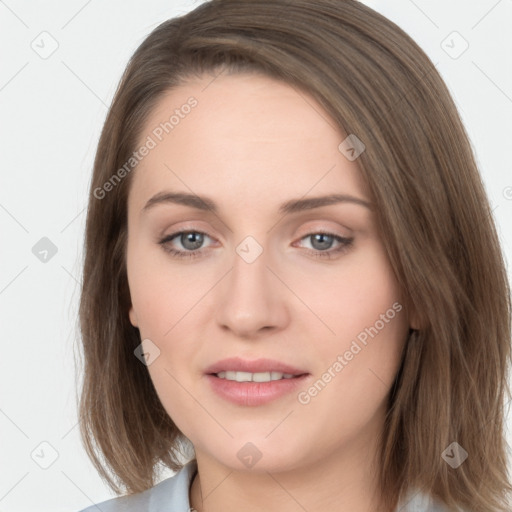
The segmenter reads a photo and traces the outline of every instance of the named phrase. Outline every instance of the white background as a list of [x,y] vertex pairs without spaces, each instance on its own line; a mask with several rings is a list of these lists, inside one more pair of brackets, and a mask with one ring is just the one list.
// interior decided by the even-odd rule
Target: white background
[[[202,2],[167,0],[124,1],[116,0],[73,0],[69,2],[0,0],[0,108],[2,152],[1,157],[0,220],[1,231],[0,294],[2,349],[0,380],[0,512],[35,511],[72,512],[113,496],[100,480],[80,444],[76,419],[74,347],[77,339],[76,325],[86,201],[95,150],[107,109],[127,60],[150,31],[163,21],[190,10]],[[491,202],[507,260],[511,261],[512,229],[512,180],[510,161],[512,105],[512,73],[510,56],[512,47],[512,0],[481,0],[477,2],[437,0],[369,1],[365,2],[400,25],[424,48],[443,76],[453,94],[471,138]],[[50,238],[58,252],[44,264],[32,253],[32,247],[43,237]],[[54,39],[59,45],[55,52],[44,60],[30,45],[44,46],[48,52]],[[52,462],[53,449],[59,456],[49,468],[43,470],[34,459],[43,464]],[[457,58],[451,58],[462,49],[463,37],[470,47]],[[509,415],[507,438],[510,444],[512,419]]]

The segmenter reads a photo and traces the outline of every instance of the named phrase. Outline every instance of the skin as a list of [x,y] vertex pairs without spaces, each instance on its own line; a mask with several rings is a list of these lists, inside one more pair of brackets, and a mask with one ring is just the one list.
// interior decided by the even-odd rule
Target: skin
[[[266,357],[282,361],[309,372],[305,390],[318,380],[365,328],[371,326],[395,303],[403,304],[401,293],[376,228],[375,210],[349,201],[286,215],[278,214],[278,207],[287,200],[340,193],[371,202],[357,167],[337,149],[345,136],[313,98],[283,83],[256,73],[197,78],[169,92],[153,110],[141,133],[140,142],[193,95],[199,104],[142,159],[133,175],[128,204],[127,271],[132,303],[129,313],[131,324],[140,329],[141,340],[149,338],[161,352],[148,369],[163,407],[195,447],[199,473],[190,489],[191,506],[200,512],[275,510],[282,512],[305,510],[384,511],[376,493],[377,441],[383,425],[387,397],[397,372],[409,327],[415,327],[404,306],[308,404],[301,404],[294,392],[262,406],[235,405],[222,399],[210,389],[203,373],[206,367],[225,357],[238,356],[248,359]],[[181,228],[207,233],[197,258],[176,259],[157,242]],[[217,215],[178,204],[160,204],[140,213],[149,198],[165,189],[211,197],[220,207]],[[354,243],[328,260],[311,254],[332,251],[340,245],[334,240],[317,245],[310,235],[323,231],[352,239]],[[250,265],[236,252],[236,247],[250,234],[264,250]],[[254,444],[263,456],[252,468],[245,467],[236,454],[248,441]],[[166,246],[185,251],[193,245],[178,236]]]

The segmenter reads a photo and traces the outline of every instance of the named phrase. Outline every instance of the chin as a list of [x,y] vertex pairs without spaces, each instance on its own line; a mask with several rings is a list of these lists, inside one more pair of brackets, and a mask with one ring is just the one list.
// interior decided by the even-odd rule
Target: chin
[[283,445],[278,443],[273,443],[261,436],[261,441],[255,440],[250,442],[246,436],[243,441],[238,442],[231,440],[230,444],[224,446],[225,451],[221,453],[210,452],[211,456],[219,463],[229,468],[233,471],[251,473],[255,474],[268,472],[275,473],[298,469],[304,462],[304,453],[299,446],[289,445],[283,451]]

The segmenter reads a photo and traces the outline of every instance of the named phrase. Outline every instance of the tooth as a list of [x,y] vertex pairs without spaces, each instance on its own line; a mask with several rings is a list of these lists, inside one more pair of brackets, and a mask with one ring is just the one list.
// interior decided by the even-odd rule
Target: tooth
[[255,382],[267,382],[271,380],[271,376],[270,372],[260,372],[258,373],[253,373],[252,376],[252,380]]
[[296,375],[278,372],[274,371],[270,372],[256,372],[256,373],[236,371],[221,371],[216,374],[218,378],[240,382],[268,382],[277,380],[294,378]]
[[253,380],[252,379],[252,374],[249,372],[243,372],[237,371],[236,374],[235,380],[239,382],[244,382]]

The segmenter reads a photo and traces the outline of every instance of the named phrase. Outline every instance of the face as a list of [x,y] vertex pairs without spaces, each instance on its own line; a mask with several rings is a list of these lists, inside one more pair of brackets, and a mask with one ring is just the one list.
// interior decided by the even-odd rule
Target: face
[[[351,161],[337,148],[346,137],[313,98],[287,85],[256,74],[241,74],[191,81],[168,93],[151,112],[139,142],[151,147],[135,169],[128,202],[127,272],[132,303],[129,313],[131,324],[139,329],[151,377],[162,404],[180,430],[192,441],[197,455],[236,469],[273,470],[299,468],[370,444],[381,430],[389,391],[398,369],[402,350],[410,326],[397,282],[377,231],[375,214],[355,161]],[[312,199],[335,195],[337,200],[316,201]],[[165,124],[175,112],[171,127]]]

